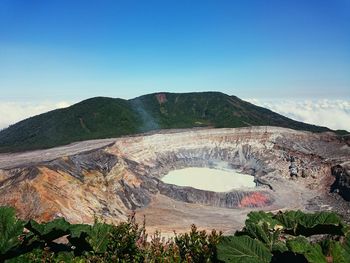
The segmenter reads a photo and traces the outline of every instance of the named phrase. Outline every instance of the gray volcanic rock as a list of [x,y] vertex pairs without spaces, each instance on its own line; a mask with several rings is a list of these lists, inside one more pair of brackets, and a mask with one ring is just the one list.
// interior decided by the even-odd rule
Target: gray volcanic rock
[[[80,222],[93,223],[95,216],[100,217],[109,222],[118,222],[124,220],[133,209],[148,215],[147,223],[152,227],[158,227],[170,232],[174,229],[181,229],[186,224],[196,223],[205,228],[218,227],[231,231],[233,227],[230,222],[242,224],[248,212],[255,209],[273,210],[286,209],[320,210],[325,209],[347,211],[347,201],[332,201],[330,190],[335,189],[348,201],[350,180],[348,168],[345,164],[350,162],[350,148],[347,142],[332,133],[317,134],[273,127],[252,127],[235,129],[200,129],[163,131],[153,134],[102,140],[88,141],[47,150],[13,154],[0,154],[0,205],[10,205],[15,207],[22,218],[33,218],[43,222],[63,215],[67,220],[76,223]],[[223,193],[207,191],[167,184],[160,179],[170,171],[187,167],[203,167],[235,169],[253,176],[258,186],[254,189],[241,189]],[[297,168],[297,177],[292,181],[290,174],[291,157],[295,158],[292,166]],[[162,225],[164,221],[170,224]]]
[[117,157],[113,155],[109,154],[102,150],[97,150],[92,152],[85,152],[81,154],[70,156],[66,158],[60,158],[49,162],[44,165],[48,168],[54,171],[65,171],[74,177],[82,181],[84,180],[84,176],[83,172],[85,171],[89,172],[90,171],[97,171],[106,176],[112,169],[118,161]]
[[[182,187],[174,185],[170,185],[162,183],[159,183],[159,189],[160,193],[173,199],[176,200],[189,203],[195,203],[217,207],[232,208],[238,208],[242,206],[242,200],[246,199],[248,203],[243,205],[246,207],[259,207],[268,206],[272,204],[274,200],[272,196],[266,191],[256,191],[256,192],[240,190],[241,191],[232,191],[225,193],[221,193],[201,190],[190,187]],[[253,198],[257,198],[260,197],[260,202],[248,202],[249,198]]]
[[336,180],[333,184],[331,188],[333,192],[336,192],[340,194],[345,200],[350,201],[350,163],[344,163],[340,165],[339,164],[332,167],[332,174],[335,176]]

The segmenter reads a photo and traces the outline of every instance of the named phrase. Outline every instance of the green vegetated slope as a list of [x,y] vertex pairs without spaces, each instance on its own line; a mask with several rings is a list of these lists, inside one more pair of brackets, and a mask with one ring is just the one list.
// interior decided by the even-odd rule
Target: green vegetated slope
[[350,262],[350,237],[349,226],[337,214],[330,212],[305,213],[300,211],[288,211],[275,214],[258,211],[249,213],[243,229],[230,236],[222,236],[222,233],[214,230],[209,233],[205,231],[199,231],[193,224],[190,231],[167,239],[158,232],[150,235],[146,232],[145,224],[137,225],[134,214],[130,216],[127,222],[111,225],[96,221],[93,225],[77,224],[71,224],[63,218],[58,218],[50,222],[40,224],[33,220],[24,221],[17,218],[14,209],[10,207],[0,207],[0,262],[12,263],[19,262],[70,262],[91,263],[114,262],[174,262],[201,263],[205,262],[228,263],[289,263],[346,263]]
[[78,141],[91,139],[115,137],[145,132],[158,129],[204,127],[234,127],[259,126],[276,126],[315,132],[329,131],[329,129],[292,120],[269,110],[244,101],[236,97],[217,92],[203,92],[199,93],[161,93],[145,95],[134,99],[128,100],[100,97],[92,98],[81,102],[67,108],[51,111],[19,122],[0,132],[0,152],[29,150],[52,147]]

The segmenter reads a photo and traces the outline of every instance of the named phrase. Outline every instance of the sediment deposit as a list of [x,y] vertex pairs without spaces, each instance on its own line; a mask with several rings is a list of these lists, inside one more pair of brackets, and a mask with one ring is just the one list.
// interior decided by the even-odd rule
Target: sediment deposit
[[[136,210],[138,216],[146,215],[146,219],[149,229],[159,229],[164,232],[180,231],[187,230],[192,223],[206,229],[217,228],[229,233],[241,226],[248,212],[255,209],[274,211],[283,209],[324,210],[334,210],[349,218],[348,203],[339,194],[346,198],[350,183],[349,176],[350,148],[348,142],[332,133],[317,134],[274,127],[250,127],[233,129],[211,129],[169,130],[147,135],[81,142],[52,149],[21,153],[0,155],[0,205],[10,205],[15,207],[22,218],[35,218],[41,222],[62,216],[74,223],[92,223],[96,216],[108,222],[118,222],[125,219],[132,210]],[[239,189],[228,192],[213,192],[166,184],[159,179],[172,170],[189,167],[212,167],[219,164],[224,164],[230,168],[241,171],[254,177],[257,184],[256,188]]]

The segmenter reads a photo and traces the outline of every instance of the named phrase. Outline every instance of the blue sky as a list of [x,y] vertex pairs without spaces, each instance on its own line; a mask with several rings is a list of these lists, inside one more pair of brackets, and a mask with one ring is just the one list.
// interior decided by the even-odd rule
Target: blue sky
[[24,118],[57,108],[67,106],[84,99],[96,96],[131,98],[148,93],[161,91],[184,92],[214,90],[237,96],[301,121],[350,130],[350,0],[168,0],[94,0],[0,0],[0,129]]
[[168,91],[179,92],[215,90],[245,98],[298,97],[340,98],[348,97],[350,88],[350,0],[295,0],[287,1],[275,0],[207,1],[201,0],[119,1],[11,0],[0,0],[0,78],[1,100],[77,100],[95,96],[106,96],[128,98],[156,91]]

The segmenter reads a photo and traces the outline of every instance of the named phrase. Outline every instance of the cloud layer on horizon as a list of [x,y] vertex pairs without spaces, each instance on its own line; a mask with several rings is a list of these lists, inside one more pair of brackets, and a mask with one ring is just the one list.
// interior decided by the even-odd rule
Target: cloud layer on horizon
[[71,105],[71,103],[66,101],[52,102],[46,101],[44,102],[31,102],[33,103],[25,102],[26,103],[20,102],[0,102],[0,129],[6,128],[10,125],[27,118],[49,111],[56,109],[61,108],[67,107]]
[[338,129],[350,131],[350,100],[334,99],[303,100],[291,99],[281,99],[279,100],[275,99],[271,100],[257,99],[245,99],[248,101],[256,105],[267,108],[275,112],[295,120],[326,127],[336,130]]
[[[275,99],[271,100],[261,99],[245,99],[248,101],[256,105],[264,107],[295,120],[317,125],[324,126],[334,129],[344,129],[350,131],[350,100],[332,99],[307,100],[287,99]],[[21,120],[52,110],[69,106],[73,103],[67,101],[51,102],[46,101],[44,102],[31,103],[15,102],[0,102],[0,129],[2,129]]]

